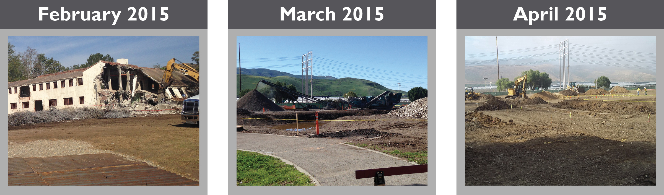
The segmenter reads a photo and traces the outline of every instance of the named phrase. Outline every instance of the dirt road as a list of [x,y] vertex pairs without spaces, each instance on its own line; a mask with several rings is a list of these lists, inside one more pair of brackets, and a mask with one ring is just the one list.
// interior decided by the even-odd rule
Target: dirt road
[[[308,138],[268,134],[248,133],[237,133],[237,148],[245,150],[256,151],[277,156],[285,159],[304,169],[324,186],[369,186],[373,185],[373,178],[355,179],[355,170],[359,170],[390,167],[414,165],[406,161],[382,154],[370,150],[343,144],[344,141],[338,139],[318,138]],[[385,177],[386,185],[427,185],[427,173],[417,173],[419,174],[398,175]]]

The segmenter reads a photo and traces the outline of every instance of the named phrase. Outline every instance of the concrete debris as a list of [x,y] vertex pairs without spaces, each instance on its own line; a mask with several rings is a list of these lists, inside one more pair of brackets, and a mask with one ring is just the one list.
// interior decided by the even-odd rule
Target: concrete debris
[[428,119],[428,104],[427,97],[416,100],[404,107],[392,111],[388,113],[388,115],[402,117],[415,118],[419,118]]

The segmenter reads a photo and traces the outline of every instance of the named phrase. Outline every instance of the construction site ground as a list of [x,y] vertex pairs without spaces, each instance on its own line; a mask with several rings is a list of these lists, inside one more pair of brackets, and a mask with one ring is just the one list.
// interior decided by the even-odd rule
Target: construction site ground
[[[634,185],[656,185],[656,157],[655,153],[656,139],[656,90],[649,90],[647,96],[637,96],[635,90],[625,94],[590,95],[571,96],[560,99],[551,99],[545,104],[508,105],[505,109],[473,111],[486,103],[486,99],[465,101],[465,185],[470,186],[495,185],[504,186],[611,186]],[[498,100],[504,100],[504,96],[497,96]]]
[[[8,131],[9,159],[9,185],[198,185],[199,169],[199,127],[184,124],[179,115],[169,115],[154,115],[150,116],[112,119],[90,119],[22,126],[10,126]],[[23,181],[38,181],[31,184]],[[37,180],[29,179],[36,176]]]
[[296,125],[294,111],[259,112],[252,112],[238,113],[237,118],[237,124],[243,126],[244,132],[249,133],[254,133],[273,134],[314,138],[339,139],[357,145],[375,146],[385,150],[398,150],[404,152],[428,151],[428,145],[427,137],[428,129],[428,123],[427,119],[415,118],[404,118],[387,115],[388,110],[368,110],[347,110],[343,111],[323,110],[319,111],[319,135],[316,135],[315,120],[315,111],[298,111],[297,118],[301,121]]

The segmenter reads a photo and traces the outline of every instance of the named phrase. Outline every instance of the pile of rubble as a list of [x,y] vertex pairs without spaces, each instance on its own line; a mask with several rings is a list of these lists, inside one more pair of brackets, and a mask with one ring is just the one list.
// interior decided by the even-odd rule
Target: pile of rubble
[[8,125],[11,126],[27,125],[45,123],[85,119],[96,118],[122,118],[131,117],[132,115],[131,110],[113,109],[81,108],[77,108],[57,109],[53,108],[53,109],[36,112],[25,111],[13,113],[8,115]]
[[617,86],[613,87],[610,91],[612,93],[629,93],[629,90],[628,90],[624,88],[619,86]]
[[416,100],[404,107],[392,111],[388,113],[388,115],[401,117],[418,118],[428,119],[428,104],[427,97]]

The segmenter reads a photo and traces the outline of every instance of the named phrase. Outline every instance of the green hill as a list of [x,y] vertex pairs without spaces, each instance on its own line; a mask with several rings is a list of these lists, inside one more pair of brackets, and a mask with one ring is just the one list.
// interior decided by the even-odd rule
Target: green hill
[[[339,79],[314,79],[313,96],[343,96],[343,94],[351,91],[355,92],[358,96],[375,96],[385,91],[391,91],[397,93],[402,93],[404,98],[407,96],[407,92],[394,90],[385,87],[377,83],[368,80],[352,78],[343,78]],[[242,83],[242,89],[254,89],[260,80],[267,80],[271,82],[279,81],[283,83],[294,85],[300,93],[302,91],[302,82],[300,79],[288,76],[283,76],[269,77],[248,75],[244,75],[244,70],[243,68]],[[240,77],[236,77],[238,83],[236,87],[237,92],[241,91],[239,83]]]

